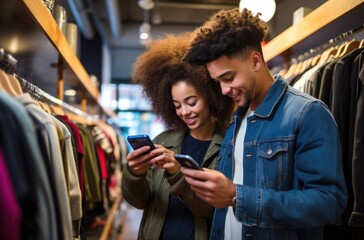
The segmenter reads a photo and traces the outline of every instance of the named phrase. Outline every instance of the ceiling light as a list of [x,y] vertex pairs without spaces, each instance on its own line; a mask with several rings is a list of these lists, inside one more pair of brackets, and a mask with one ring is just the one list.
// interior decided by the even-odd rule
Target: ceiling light
[[159,8],[159,0],[156,0],[155,5],[155,10],[154,8],[152,19],[151,18],[152,23],[158,25],[162,23],[162,19]]
[[160,13],[159,12],[155,12],[153,15],[152,19],[152,23],[154,24],[158,24],[157,25],[162,23],[162,18]]
[[145,10],[149,10],[153,8],[154,6],[154,1],[152,0],[139,0],[138,3],[138,4],[141,8]]
[[72,96],[70,97],[75,96],[76,96],[77,93],[76,90],[72,89],[67,89],[69,90],[65,90],[64,95],[68,96]]
[[151,33],[150,30],[151,32],[151,26],[148,22],[144,22],[144,24],[143,22],[139,28],[140,39],[144,40],[149,38]]
[[240,11],[241,11],[245,8],[249,9],[255,16],[257,13],[261,13],[260,17],[263,21],[267,22],[272,18],[274,14],[276,9],[276,5],[275,0],[240,0],[239,7]]

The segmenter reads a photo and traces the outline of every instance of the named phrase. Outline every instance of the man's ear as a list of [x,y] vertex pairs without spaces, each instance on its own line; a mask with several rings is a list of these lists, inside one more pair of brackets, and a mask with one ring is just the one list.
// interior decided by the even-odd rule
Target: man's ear
[[258,71],[260,68],[262,64],[262,57],[260,53],[256,51],[252,51],[250,57],[253,64],[253,67],[255,71]]

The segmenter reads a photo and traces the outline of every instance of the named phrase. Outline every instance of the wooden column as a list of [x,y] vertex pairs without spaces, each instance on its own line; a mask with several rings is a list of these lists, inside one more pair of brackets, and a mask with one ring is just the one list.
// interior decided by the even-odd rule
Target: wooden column
[[61,56],[59,55],[57,66],[57,98],[63,101],[64,87],[63,71],[64,69],[64,62]]

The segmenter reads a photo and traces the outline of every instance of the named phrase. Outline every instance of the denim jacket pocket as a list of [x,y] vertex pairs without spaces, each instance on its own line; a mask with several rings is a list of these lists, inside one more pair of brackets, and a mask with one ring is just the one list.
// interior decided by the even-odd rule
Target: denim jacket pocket
[[258,170],[258,182],[260,187],[278,190],[282,190],[284,182],[287,177],[288,173],[288,143],[283,141],[274,141],[270,142],[260,143],[257,150],[258,156],[258,160],[257,164]]

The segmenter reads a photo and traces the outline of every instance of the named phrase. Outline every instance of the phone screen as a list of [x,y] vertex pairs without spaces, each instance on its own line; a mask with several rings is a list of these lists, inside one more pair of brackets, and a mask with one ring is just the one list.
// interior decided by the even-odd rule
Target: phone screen
[[202,169],[199,165],[191,156],[182,154],[175,154],[174,156],[177,161],[179,162],[182,167],[190,168],[198,170],[202,170]]
[[127,140],[133,149],[135,150],[141,147],[146,146],[150,146],[150,150],[155,149],[155,147],[151,139],[150,138],[147,134],[141,134],[139,135],[131,135],[127,137]]

